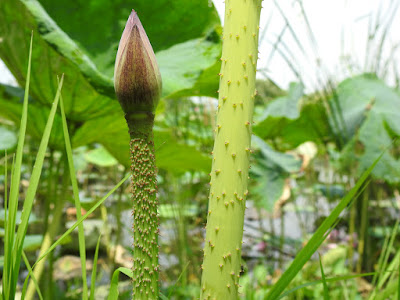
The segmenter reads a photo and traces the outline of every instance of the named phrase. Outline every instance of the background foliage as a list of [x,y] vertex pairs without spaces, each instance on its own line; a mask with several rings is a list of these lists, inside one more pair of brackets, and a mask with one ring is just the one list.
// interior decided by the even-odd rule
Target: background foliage
[[[21,192],[25,192],[37,148],[42,136],[58,84],[57,75],[65,74],[62,94],[81,191],[81,205],[87,209],[123,176],[129,165],[129,136],[121,108],[115,99],[112,76],[117,45],[130,10],[135,8],[154,48],[163,78],[162,99],[157,112],[155,135],[157,165],[159,169],[163,293],[178,299],[192,299],[198,296],[203,230],[207,208],[207,188],[216,104],[222,27],[217,13],[210,1],[139,1],[73,1],[1,0],[0,5],[0,56],[17,80],[20,87],[25,85],[30,33],[34,36],[27,131]],[[324,273],[329,276],[384,270],[385,262],[393,268],[398,268],[398,240],[388,243],[389,236],[396,236],[400,173],[399,150],[396,138],[400,135],[399,86],[387,86],[379,70],[369,71],[329,85],[323,90],[307,93],[301,78],[285,91],[268,78],[258,80],[254,131],[250,194],[246,219],[242,292],[247,299],[262,299],[285,267],[332,208],[382,152],[388,148],[371,174],[371,184],[358,196],[360,200],[338,220],[337,229],[331,233],[321,251]],[[61,115],[56,113],[34,211],[31,216],[24,248],[33,260],[58,206],[63,211],[61,225],[66,230],[76,218],[72,194],[64,178],[68,170],[64,163],[64,140]],[[103,288],[117,266],[129,266],[130,226],[130,200],[126,190],[114,194],[109,203],[84,223],[87,252],[94,251],[99,233],[103,233],[99,255],[106,265],[98,276],[98,295],[107,295]],[[41,283],[50,297],[57,295],[70,299],[81,298],[76,283],[79,279],[63,264],[63,259],[70,263],[68,255],[77,253],[77,235],[73,236],[50,259],[49,271]],[[17,131],[22,114],[23,89],[0,84],[0,153],[13,153],[16,147]],[[399,275],[394,274],[389,280],[371,276],[361,280],[351,279],[329,283],[331,298],[362,299],[376,288],[386,292]],[[310,260],[291,287],[322,278],[319,262]],[[320,298],[324,294],[323,285],[305,287],[294,292],[296,299]],[[6,159],[11,165],[12,155],[0,159],[0,170],[3,175]],[[53,283],[52,270],[63,284]],[[4,233],[4,224],[0,224],[0,238]],[[4,191],[5,176],[0,181]]]

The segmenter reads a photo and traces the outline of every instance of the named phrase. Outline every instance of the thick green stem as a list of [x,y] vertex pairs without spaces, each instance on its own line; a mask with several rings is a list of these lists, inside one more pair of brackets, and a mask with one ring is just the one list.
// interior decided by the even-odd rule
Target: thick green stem
[[223,36],[222,63],[220,75],[219,100],[211,176],[208,218],[204,252],[203,270],[201,288],[201,299],[238,299],[238,293],[245,206],[245,200],[248,193],[247,189],[252,121],[255,92],[255,79],[257,58],[259,22],[261,7],[261,0],[226,0],[224,32]]
[[158,253],[158,225],[159,223],[157,211],[158,206],[155,157],[155,153],[152,129],[155,116],[151,113],[135,113],[126,117],[130,132],[131,140],[130,144],[131,152],[132,188],[133,206],[133,232],[134,236],[133,249],[133,299],[158,299],[158,280],[159,276]]

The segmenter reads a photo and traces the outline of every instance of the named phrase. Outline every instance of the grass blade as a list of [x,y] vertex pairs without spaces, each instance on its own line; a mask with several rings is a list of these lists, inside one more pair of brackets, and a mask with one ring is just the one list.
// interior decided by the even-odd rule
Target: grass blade
[[39,148],[36,158],[26,195],[21,216],[21,222],[18,228],[15,245],[15,252],[13,261],[13,265],[15,269],[13,276],[15,281],[19,280],[18,279],[18,271],[22,255],[23,245],[28,225],[29,217],[32,209],[33,203],[41,174],[43,164],[49,140],[51,131],[57,108],[60,96],[62,86],[63,82],[63,77],[62,77],[52,106]]
[[[331,278],[326,278],[325,282],[337,282],[351,279],[365,277],[374,275],[377,272],[372,272],[370,273],[359,274],[351,275],[347,275],[339,276]],[[277,298],[277,300],[282,299],[287,296],[303,288],[317,285],[322,283],[322,279],[316,281],[308,282],[304,284],[297,286],[285,292]]]
[[322,243],[326,237],[326,233],[332,226],[341,213],[351,201],[368,177],[382,156],[383,152],[366,171],[362,175],[355,185],[350,191],[339,203],[331,213],[320,226],[306,245],[299,253],[289,267],[270,291],[267,296],[267,299],[277,299],[279,296],[289,284]]
[[118,298],[119,293],[118,289],[119,273],[121,272],[131,278],[133,277],[133,272],[131,269],[120,267],[114,271],[111,282],[110,291],[107,300],[117,300]]
[[11,178],[10,194],[8,204],[8,210],[7,223],[5,223],[4,252],[4,262],[2,284],[3,299],[14,299],[17,283],[14,278],[18,277],[19,269],[14,271],[14,263],[15,254],[13,251],[16,226],[16,217],[18,205],[19,187],[24,144],[27,121],[27,116],[29,89],[31,69],[32,54],[33,32],[32,32],[31,36],[29,52],[27,76],[21,120],[16,154],[12,169]]
[[372,284],[372,286],[376,287],[376,284],[379,278],[381,273],[379,272],[384,269],[382,267],[385,254],[385,248],[386,250],[390,239],[390,236],[387,234],[385,237],[382,248],[383,249],[381,252],[377,265],[377,270],[376,274],[373,278],[371,282]]
[[167,299],[171,298],[171,296],[175,290],[177,285],[180,280],[182,276],[185,272],[187,268],[190,263],[191,262],[188,262],[183,269],[178,278],[173,286],[171,290],[168,294],[168,298],[166,297]]
[[39,262],[58,246],[64,239],[67,236],[77,227],[91,214],[113,193],[131,176],[129,172],[116,186],[112,189],[101,199],[84,215],[75,222],[75,224],[70,227],[57,241],[53,243],[49,249],[37,260],[33,266],[33,269],[38,262]]
[[[75,205],[76,211],[77,219],[81,219],[81,206],[79,197],[79,193],[77,181],[73,160],[72,149],[66,119],[62,97],[61,98],[60,105],[62,121],[64,137],[67,156],[70,173],[70,177],[72,185]],[[84,300],[88,300],[88,293],[86,273],[86,257],[85,240],[83,224],[78,225],[78,232],[79,248],[81,264],[82,278],[83,285],[82,298]]]
[[384,272],[386,269],[394,242],[397,234],[397,232],[399,225],[399,220],[397,220],[391,234],[390,238],[385,254],[383,261],[382,267],[381,271],[383,272],[379,277],[379,278],[377,286],[378,291],[383,285],[387,279],[389,275],[387,275],[389,274]]
[[323,294],[324,300],[328,300],[330,299],[329,294],[329,292],[326,280],[325,274],[323,269],[322,260],[320,254],[319,255],[319,260],[321,272],[322,281],[323,285]]
[[[388,243],[384,248],[381,255],[385,258],[383,258],[378,265],[378,269],[377,271],[378,275],[377,277],[378,279],[374,289],[369,298],[371,300],[376,298],[377,294],[380,294],[384,284],[387,282],[391,272],[394,272],[397,264],[400,263],[400,250],[398,250],[396,254],[393,258],[389,266],[387,266],[389,258],[393,248],[393,246],[399,225],[399,221],[396,221],[395,225],[390,236],[390,239]],[[390,285],[390,278],[387,286]]]
[[27,288],[28,280],[31,275],[32,279],[32,280],[34,283],[35,288],[40,300],[43,300],[43,297],[40,290],[39,285],[35,276],[34,275],[31,267],[24,251],[23,250],[22,255],[23,259],[27,268],[29,272],[29,274],[25,280],[22,292],[21,299],[25,299],[25,296]]
[[93,265],[91,280],[90,298],[88,299],[93,300],[94,300],[95,290],[96,276],[97,268],[97,264],[99,247],[101,239],[101,235],[100,235],[96,246],[94,258]]
[[8,175],[7,154],[7,149],[5,152],[5,164],[4,177],[4,198],[4,224],[7,224],[7,216],[8,200],[8,196],[7,192],[8,188],[8,180],[7,182]]
[[400,262],[399,260],[398,267],[398,275],[399,273],[398,277],[397,290],[397,299],[400,300]]
[[159,296],[161,300],[170,300],[170,299],[160,292],[160,295]]

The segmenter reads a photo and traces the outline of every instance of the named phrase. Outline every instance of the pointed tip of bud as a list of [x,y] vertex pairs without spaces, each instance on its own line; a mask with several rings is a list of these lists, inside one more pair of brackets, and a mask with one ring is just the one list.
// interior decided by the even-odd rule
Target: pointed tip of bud
[[143,28],[143,27],[137,14],[135,10],[133,8],[131,12],[131,13],[127,21],[125,28],[129,27],[130,31],[136,24],[139,27]]
[[151,44],[135,10],[132,10],[125,27],[119,45],[115,64],[114,77],[114,83],[116,94],[122,108],[127,115],[137,112],[154,112],[159,100],[161,93],[161,77],[157,62]]

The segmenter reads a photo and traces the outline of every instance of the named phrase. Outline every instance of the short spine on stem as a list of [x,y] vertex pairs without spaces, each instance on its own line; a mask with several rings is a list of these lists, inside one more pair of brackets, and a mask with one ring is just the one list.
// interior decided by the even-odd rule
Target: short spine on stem
[[153,137],[154,113],[161,94],[161,76],[152,47],[136,12],[132,10],[122,35],[119,45],[115,64],[114,77],[114,82],[116,94],[125,115],[131,139],[130,143],[131,157],[133,214],[133,299],[158,299],[159,292],[158,237],[158,227],[159,221],[157,213],[158,207],[155,156]]
[[208,212],[204,250],[204,258],[202,267],[201,294],[200,299],[238,299],[239,278],[241,266],[241,257],[245,204],[248,193],[247,187],[248,177],[252,119],[255,94],[255,80],[258,52],[258,42],[259,22],[261,7],[261,0],[225,0],[225,18],[223,34],[223,45],[221,63],[219,97],[213,154]]

